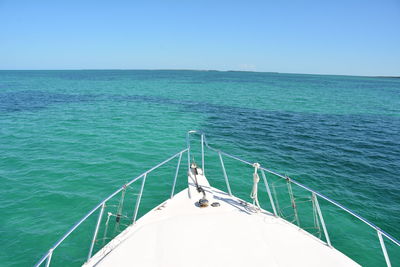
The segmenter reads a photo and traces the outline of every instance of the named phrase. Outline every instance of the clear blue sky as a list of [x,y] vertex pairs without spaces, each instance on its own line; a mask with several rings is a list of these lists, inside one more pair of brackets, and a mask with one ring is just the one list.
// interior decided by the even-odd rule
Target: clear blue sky
[[400,75],[400,0],[338,0],[334,1],[314,0],[305,1],[200,0],[86,1],[0,0],[0,69],[197,69],[246,70],[300,73],[314,73],[364,75]]

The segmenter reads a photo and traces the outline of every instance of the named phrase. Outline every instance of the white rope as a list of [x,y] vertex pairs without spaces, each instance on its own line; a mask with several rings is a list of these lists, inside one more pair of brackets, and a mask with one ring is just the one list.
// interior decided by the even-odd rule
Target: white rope
[[297,208],[296,204],[295,199],[291,185],[290,179],[288,178],[287,177],[287,182],[289,197],[290,195],[291,203],[293,208],[294,214],[294,218],[297,223],[297,224],[300,228],[300,223],[298,215]]
[[253,205],[257,206],[259,211],[261,208],[258,199],[258,183],[260,179],[258,174],[258,170],[260,166],[260,164],[258,163],[254,163],[253,166],[255,169],[253,175],[253,186],[252,191],[250,195],[250,196],[253,200]]

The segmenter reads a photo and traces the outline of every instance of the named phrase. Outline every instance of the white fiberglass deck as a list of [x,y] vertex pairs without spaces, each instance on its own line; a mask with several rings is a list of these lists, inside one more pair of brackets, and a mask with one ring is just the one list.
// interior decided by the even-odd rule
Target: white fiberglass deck
[[216,266],[360,266],[345,255],[298,227],[265,211],[256,212],[252,205],[209,186],[208,182],[205,177],[198,175],[198,183],[205,189],[209,203],[219,202],[221,206],[200,208],[196,203],[202,196],[195,188],[189,176],[189,187],[147,214],[125,230],[91,258],[84,266]]

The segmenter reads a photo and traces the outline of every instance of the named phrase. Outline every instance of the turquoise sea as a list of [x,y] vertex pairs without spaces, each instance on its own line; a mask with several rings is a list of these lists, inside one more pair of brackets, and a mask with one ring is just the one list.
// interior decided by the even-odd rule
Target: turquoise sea
[[[78,220],[104,198],[126,182],[185,147],[185,134],[190,128],[205,131],[209,144],[253,162],[257,161],[271,169],[287,175],[337,201],[366,218],[396,238],[400,238],[400,79],[384,78],[244,72],[192,71],[82,70],[78,71],[0,71],[0,266],[31,266]],[[365,266],[384,266],[384,259],[375,231],[324,201],[320,200],[321,207],[333,245]],[[67,240],[53,255],[56,266],[79,265],[87,253],[97,214],[82,230],[76,242]],[[144,210],[151,208],[168,196],[176,164],[175,160],[158,174],[149,175],[142,203]],[[252,183],[251,168],[238,169],[239,163],[226,159],[227,170],[234,193],[248,201]],[[211,183],[225,190],[222,174],[217,157],[207,152],[208,175]],[[384,239],[394,266],[400,266],[400,249]],[[296,199],[308,201],[308,196],[298,188],[293,188]],[[126,197],[127,215],[132,213],[134,195]],[[184,189],[185,172],[182,166],[177,189]],[[279,192],[286,184],[268,177]],[[290,219],[291,213],[282,200],[281,205],[284,214]],[[312,214],[301,214],[301,223],[307,223]]]

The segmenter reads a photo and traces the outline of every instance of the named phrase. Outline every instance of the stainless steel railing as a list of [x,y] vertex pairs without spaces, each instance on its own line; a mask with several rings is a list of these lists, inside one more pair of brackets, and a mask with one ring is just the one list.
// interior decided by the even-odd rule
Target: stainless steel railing
[[168,162],[178,157],[178,162],[175,174],[171,197],[173,197],[180,164],[181,162],[182,154],[188,151],[188,148],[187,148],[179,152],[162,162],[158,164],[136,177],[131,180],[118,189],[113,193],[100,202],[97,206],[90,211],[61,237],[48,251],[35,265],[35,267],[42,265],[46,261],[45,265],[46,267],[50,266],[51,261],[54,250],[68,237],[85,221],[93,214],[100,209],[98,219],[96,224],[87,259],[89,260],[92,255],[94,246],[99,229],[101,220],[103,215],[105,206],[107,202],[119,193],[124,190],[133,183],[141,179],[142,179],[142,183],[140,188],[140,192],[137,198],[134,213],[132,219],[132,225],[136,222],[139,208],[147,175],[158,168],[162,166]]
[[[320,193],[302,184],[291,178],[273,171],[267,168],[260,166],[261,172],[272,207],[274,216],[278,216],[268,183],[264,172],[266,172],[288,181],[288,183],[293,183],[311,193],[312,197],[316,204],[317,212],[321,222],[326,239],[327,246],[332,246],[327,229],[318,201],[318,197],[323,199],[343,210],[372,228],[376,231],[386,264],[390,267],[391,263],[382,235],[385,237],[396,245],[400,247],[400,241],[384,231],[371,222],[335,201]],[[226,172],[222,155],[238,161],[248,165],[253,166],[253,163],[217,149],[209,145],[204,132],[191,130],[187,133],[188,151],[188,156],[190,153],[190,134],[197,134],[201,136],[202,158],[204,159],[204,144],[209,149],[217,153],[218,154],[226,183],[229,195],[232,195],[228,177]],[[204,161],[202,160],[203,164],[203,170],[204,168]]]
[[[205,156],[205,147],[218,154],[223,172],[224,178],[227,188],[228,194],[232,196],[232,191],[230,185],[229,178],[226,172],[223,156],[230,158],[248,165],[253,166],[253,163],[210,146],[207,141],[205,134],[200,131],[189,131],[186,138],[187,142],[187,148],[179,152],[136,177],[118,189],[102,201],[94,208],[90,211],[61,237],[35,265],[35,267],[42,265],[45,262],[46,267],[50,265],[54,250],[84,222],[93,214],[100,209],[98,217],[88,253],[87,260],[91,258],[101,222],[106,204],[112,198],[132,184],[142,179],[139,195],[138,194],[131,223],[133,224],[136,222],[146,180],[148,174],[158,168],[170,161],[178,157],[178,161],[173,182],[170,198],[174,196],[177,179],[181,163],[183,153],[187,152],[187,157],[188,171],[190,168],[190,155],[191,151],[190,138],[191,134],[196,134],[200,135],[201,149],[201,159],[203,172],[206,173],[204,154]],[[279,217],[265,172],[269,173],[296,185],[311,193],[313,201],[315,204],[318,216],[321,222],[327,245],[332,246],[324,219],[322,213],[321,209],[318,203],[318,197],[323,199],[343,210],[358,219],[372,228],[376,230],[380,244],[387,266],[391,266],[391,262],[382,236],[384,236],[396,245],[400,247],[400,242],[396,239],[375,225],[359,215],[335,201],[320,193],[315,191],[291,178],[273,171],[267,168],[260,166],[261,173],[271,205],[273,214]]]

